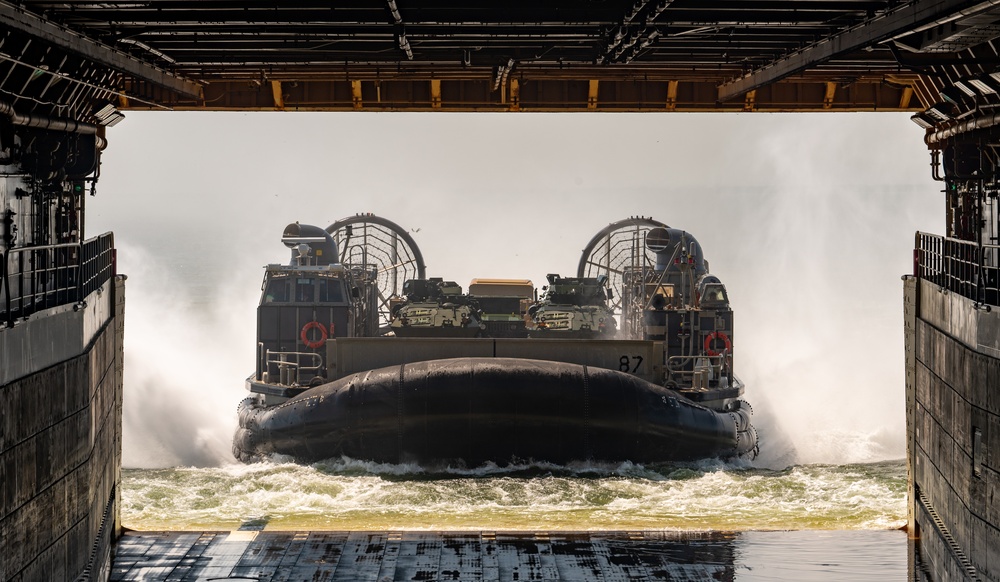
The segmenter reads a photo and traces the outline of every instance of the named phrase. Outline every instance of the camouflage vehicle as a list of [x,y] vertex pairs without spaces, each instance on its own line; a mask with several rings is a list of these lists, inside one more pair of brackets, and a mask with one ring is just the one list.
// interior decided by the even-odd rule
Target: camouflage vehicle
[[562,277],[557,274],[548,274],[546,278],[548,282],[542,299],[527,310],[530,320],[527,324],[530,337],[553,337],[586,339],[593,338],[612,338],[617,330],[617,324],[612,311],[607,304],[609,293],[607,287],[607,277],[603,275],[593,278],[576,278]]
[[389,326],[396,337],[477,337],[481,335],[482,327],[479,307],[473,299],[462,293],[462,288],[457,283],[439,278],[413,279],[405,281],[403,287],[405,299],[393,306],[392,312],[393,318]]
[[471,281],[469,287],[469,295],[473,297],[481,309],[481,317],[485,336],[495,338],[526,338],[529,334],[526,326],[527,310],[537,298],[533,284],[529,279],[494,279],[476,278]]

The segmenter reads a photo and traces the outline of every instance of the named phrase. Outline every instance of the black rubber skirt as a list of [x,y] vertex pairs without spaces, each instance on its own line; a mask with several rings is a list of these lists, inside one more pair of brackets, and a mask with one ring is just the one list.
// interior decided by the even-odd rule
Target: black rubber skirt
[[456,464],[473,467],[489,462],[504,465],[523,462],[625,461],[652,463],[747,455],[756,450],[757,438],[746,408],[720,413],[695,403],[670,390],[622,372],[559,362],[500,358],[460,358],[419,362],[367,371],[316,387],[278,406],[262,407],[251,397],[240,404],[240,426],[234,438],[234,455],[245,462],[278,452],[303,462],[346,457],[385,463]]

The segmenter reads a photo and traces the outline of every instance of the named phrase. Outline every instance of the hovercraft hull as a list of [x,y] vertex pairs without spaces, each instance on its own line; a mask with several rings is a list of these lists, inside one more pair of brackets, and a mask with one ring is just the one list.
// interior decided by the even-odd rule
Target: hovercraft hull
[[234,454],[244,462],[276,453],[307,462],[342,456],[385,463],[458,464],[473,467],[489,462],[505,465],[514,462],[632,461],[642,463],[685,461],[714,457],[731,457],[751,453],[756,447],[756,434],[745,409],[720,412],[701,406],[668,389],[618,371],[559,362],[504,358],[458,358],[411,363],[367,371],[307,390],[283,404],[265,408],[249,397],[240,407],[240,427],[234,440]]

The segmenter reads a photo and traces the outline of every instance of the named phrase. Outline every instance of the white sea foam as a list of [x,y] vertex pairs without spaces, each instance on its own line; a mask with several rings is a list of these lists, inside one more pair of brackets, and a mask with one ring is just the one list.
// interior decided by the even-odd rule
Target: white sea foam
[[409,466],[376,465],[345,460],[310,465],[263,463],[245,466],[234,465],[213,469],[127,470],[123,492],[123,516],[127,526],[141,529],[231,527],[257,520],[272,528],[313,527],[399,529],[537,528],[574,529],[666,528],[671,529],[874,529],[900,526],[905,519],[905,472],[902,463],[834,466],[800,466],[778,471],[756,469],[709,462],[680,466],[588,468],[581,473],[579,468],[526,466],[477,474],[428,474]]

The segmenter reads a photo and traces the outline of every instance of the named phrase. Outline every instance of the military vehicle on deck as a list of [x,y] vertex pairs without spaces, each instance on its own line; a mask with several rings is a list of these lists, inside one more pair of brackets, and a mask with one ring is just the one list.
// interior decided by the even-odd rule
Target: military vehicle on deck
[[527,321],[527,310],[536,298],[535,291],[532,281],[527,279],[498,279],[478,278],[472,280],[469,286],[469,295],[473,297],[480,307],[482,323],[485,337],[500,338],[523,338],[528,336]]
[[393,312],[393,317],[390,327],[396,337],[479,337],[482,333],[480,308],[474,299],[467,295],[463,295],[461,287],[453,281],[445,281],[439,277],[429,279],[412,279],[404,282],[403,291],[406,300],[396,303]]
[[584,339],[613,337],[617,331],[617,323],[613,313],[606,303],[610,292],[607,288],[608,277],[604,274],[594,278],[575,278],[563,277],[557,274],[548,274],[544,296],[539,302],[529,307],[527,312],[530,319],[527,325],[529,337],[543,338],[548,337],[559,337]]

